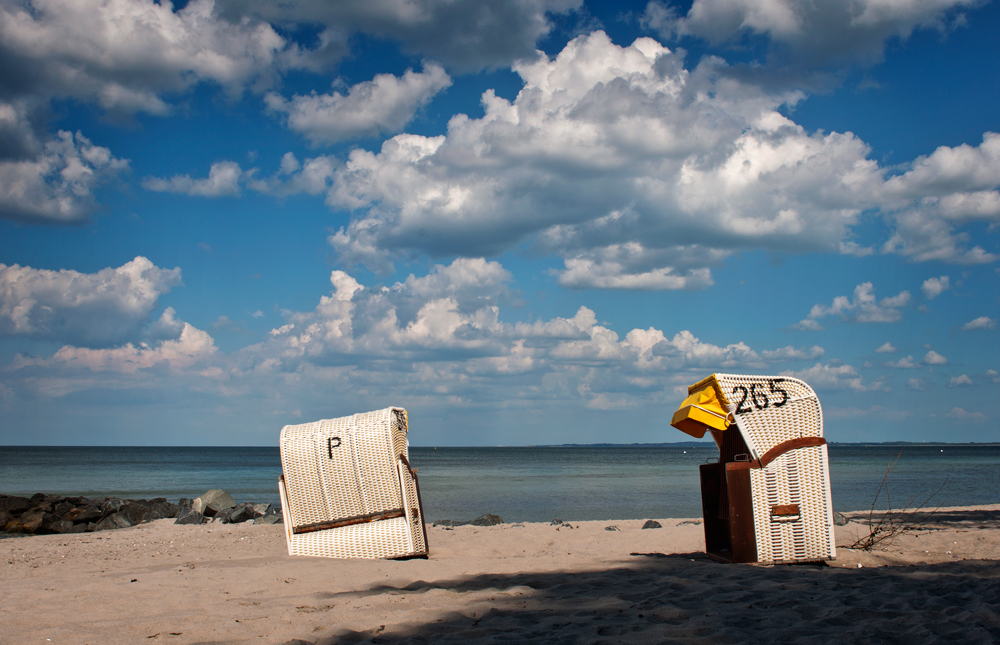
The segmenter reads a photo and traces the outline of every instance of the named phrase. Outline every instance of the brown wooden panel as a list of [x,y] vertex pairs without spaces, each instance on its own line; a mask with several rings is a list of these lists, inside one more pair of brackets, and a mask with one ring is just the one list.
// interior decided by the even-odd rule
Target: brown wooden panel
[[307,525],[293,527],[293,534],[300,534],[335,528],[345,526],[401,517],[405,516],[405,512],[401,509],[394,509],[387,511],[364,515],[355,516],[338,520],[315,523]]
[[791,504],[789,505],[777,505],[771,506],[771,516],[795,516],[800,515],[799,504]]
[[733,561],[745,563],[757,562],[757,549],[753,513],[750,473],[749,468],[738,468],[735,463],[726,465],[726,474],[728,483],[730,538]]
[[730,550],[729,537],[729,525],[727,519],[720,518],[719,503],[721,496],[722,479],[723,473],[722,465],[718,463],[700,464],[700,471],[703,513],[703,523],[705,536],[706,552],[711,553],[726,551]]

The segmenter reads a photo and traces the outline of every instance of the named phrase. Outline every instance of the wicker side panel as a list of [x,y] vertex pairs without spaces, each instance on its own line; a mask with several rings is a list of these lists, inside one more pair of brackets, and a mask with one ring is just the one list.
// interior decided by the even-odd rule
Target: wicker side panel
[[297,555],[342,558],[396,558],[415,554],[413,548],[408,523],[405,517],[390,519],[289,536],[289,555]]
[[[835,557],[833,537],[832,507],[830,499],[826,445],[795,450],[780,456],[765,468],[751,470],[751,484],[759,562],[793,561],[831,559]],[[771,517],[772,506],[798,504],[800,514],[796,519]]]
[[408,442],[407,438],[408,430],[408,416],[406,410],[401,408],[392,408],[391,428],[393,449],[395,455],[402,455],[408,458]]
[[412,537],[413,549],[414,554],[423,555],[428,552],[422,506],[416,482],[408,467],[400,461],[399,466],[399,472],[402,479],[404,499],[404,507],[408,524],[408,529]]
[[391,407],[387,409],[356,415],[351,419],[355,429],[355,440],[353,445],[359,482],[367,514],[400,508],[403,504],[396,467],[396,454],[394,450],[391,426],[395,415]]

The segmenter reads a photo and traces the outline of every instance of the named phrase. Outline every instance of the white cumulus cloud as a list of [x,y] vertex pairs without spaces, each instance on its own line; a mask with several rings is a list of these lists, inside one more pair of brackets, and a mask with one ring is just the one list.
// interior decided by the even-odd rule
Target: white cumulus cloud
[[401,130],[414,116],[417,110],[428,103],[438,93],[452,84],[451,77],[438,65],[429,62],[419,74],[408,69],[401,78],[390,74],[378,74],[371,80],[351,86],[346,93],[296,95],[287,100],[276,93],[269,93],[265,98],[271,112],[284,115],[288,127],[306,138],[315,145],[335,143],[339,141]]
[[642,18],[644,24],[667,38],[694,36],[715,43],[738,40],[748,34],[767,36],[785,64],[819,64],[872,63],[882,59],[885,43],[892,38],[906,39],[915,30],[923,28],[943,30],[963,19],[962,11],[979,5],[978,0],[856,0],[848,3],[838,0],[814,0],[810,2],[791,0],[695,0],[686,14],[681,16],[670,4],[654,0],[647,5]]
[[996,325],[996,320],[986,316],[981,316],[967,323],[962,326],[962,331],[971,331],[987,329],[993,329]]
[[887,342],[880,346],[874,350],[877,353],[894,353],[899,350],[891,344],[888,340]]
[[795,328],[808,330],[821,328],[819,321],[827,317],[836,316],[845,322],[875,323],[898,322],[902,317],[901,308],[907,305],[911,298],[910,293],[905,290],[894,296],[877,300],[874,294],[874,286],[870,281],[856,286],[853,299],[846,296],[836,296],[829,307],[819,304],[814,305],[806,318],[795,325]]
[[949,382],[949,387],[973,386],[972,379],[967,375],[963,374],[958,376],[951,378]]
[[948,359],[943,356],[935,351],[931,349],[924,357],[922,362],[927,365],[943,365],[948,364]]
[[939,278],[930,278],[924,281],[921,288],[922,293],[926,299],[930,300],[935,298],[945,291],[950,290],[950,281],[949,276],[942,276]]
[[181,283],[181,268],[165,269],[157,267],[148,259],[140,256],[117,268],[105,268],[92,275],[64,269],[59,271],[0,264],[0,335],[21,335],[40,340],[51,340],[89,347],[105,347],[138,338],[157,305],[159,297]]
[[80,133],[60,132],[46,144],[41,154],[34,158],[0,161],[0,218],[39,223],[77,223],[86,219],[96,208],[93,191],[101,183],[116,176],[128,168],[128,161],[114,157],[108,148],[95,145]]

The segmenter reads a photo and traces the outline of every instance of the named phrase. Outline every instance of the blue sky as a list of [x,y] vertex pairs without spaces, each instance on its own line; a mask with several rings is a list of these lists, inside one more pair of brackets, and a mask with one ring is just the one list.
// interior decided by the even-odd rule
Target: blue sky
[[1000,223],[1000,7],[975,0],[818,0],[806,4],[782,0],[604,3],[563,0],[309,2],[0,0],[0,444],[137,445],[272,445],[283,425],[397,405],[410,410],[415,446],[681,441],[667,422],[690,384],[713,372],[794,375],[818,391],[831,441],[1000,441],[997,419]]

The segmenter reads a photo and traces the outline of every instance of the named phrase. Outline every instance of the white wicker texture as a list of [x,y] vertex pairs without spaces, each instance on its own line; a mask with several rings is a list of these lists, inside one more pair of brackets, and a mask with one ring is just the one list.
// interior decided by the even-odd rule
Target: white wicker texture
[[[798,449],[784,454],[764,468],[750,470],[754,521],[757,538],[757,554],[759,562],[782,562],[828,560],[836,557],[827,471],[827,446],[817,446]],[[772,518],[771,506],[797,504],[801,512],[797,518]]]
[[[836,555],[833,533],[833,522],[827,447],[823,445],[795,449],[785,453],[763,468],[751,469],[751,487],[758,562],[786,562],[834,559]],[[811,387],[799,378],[716,374],[716,378],[726,399],[725,404],[734,415],[736,426],[751,452],[750,459],[759,459],[771,449],[789,440],[823,436],[823,420],[820,402]],[[772,506],[798,504],[799,516],[771,516]]]
[[[280,443],[284,482],[281,488],[289,551],[293,555],[321,555],[331,557],[401,557],[426,554],[427,546],[417,485],[407,465],[407,414],[400,407],[282,428]],[[306,532],[295,531],[312,525],[342,521],[361,522]],[[373,514],[403,511],[404,516],[370,521],[359,519]]]
[[[757,459],[773,447],[790,439],[823,436],[822,410],[815,392],[803,381],[788,377],[776,377],[716,374],[717,379],[727,399],[725,403],[736,419],[740,430],[751,452],[751,459]],[[787,396],[771,389],[783,390]]]

